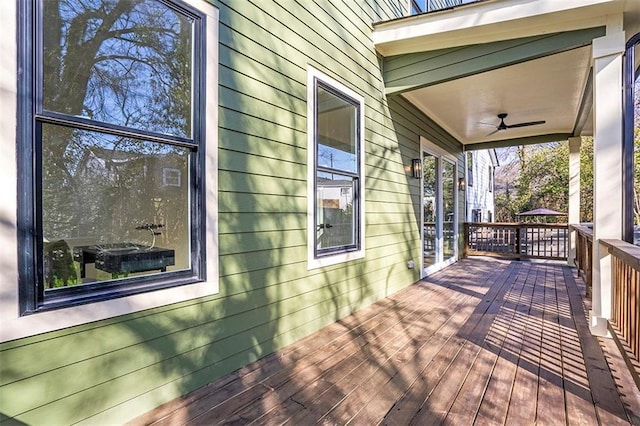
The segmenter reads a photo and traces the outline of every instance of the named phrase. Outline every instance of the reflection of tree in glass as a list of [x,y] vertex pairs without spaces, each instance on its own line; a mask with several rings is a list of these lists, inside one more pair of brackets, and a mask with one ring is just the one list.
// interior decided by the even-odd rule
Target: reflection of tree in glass
[[[179,170],[186,178],[188,168],[187,149],[78,130],[72,134],[72,141],[65,152],[63,167],[58,167],[56,157],[43,157],[43,223],[45,235],[50,239],[84,236],[94,236],[102,242],[129,241],[142,236],[134,228],[141,223],[162,223],[168,226],[163,231],[165,243],[177,243],[186,236],[188,220],[188,193],[184,182],[178,187],[162,185],[163,168]],[[58,126],[46,125],[43,130],[45,138],[60,129]]]
[[423,159],[423,185],[424,207],[424,222],[435,222],[435,200],[437,188],[436,187],[436,171],[437,165],[436,158],[430,155],[425,153]]
[[155,0],[114,1],[48,0],[44,2],[44,68],[43,101],[45,109],[114,124],[187,137],[191,136],[191,80],[192,22]]
[[[92,120],[98,124],[114,125],[184,138],[192,138],[192,79],[193,21],[157,0],[43,0],[42,102],[44,110]],[[181,147],[49,124],[42,124],[42,200],[43,230],[45,240],[91,237],[95,242],[113,242],[132,241],[145,236],[134,228],[141,223],[163,223],[162,244],[180,249],[176,254],[176,263],[181,256],[188,262],[189,232],[189,150]],[[182,183],[179,187],[163,184],[163,168],[179,170]]]
[[447,222],[453,221],[454,207],[454,199],[455,195],[454,186],[454,165],[446,161],[443,161],[443,178],[442,182],[443,188],[443,205],[444,221]]
[[423,174],[424,196],[431,197],[436,195],[436,158],[430,155],[425,154],[423,160]]

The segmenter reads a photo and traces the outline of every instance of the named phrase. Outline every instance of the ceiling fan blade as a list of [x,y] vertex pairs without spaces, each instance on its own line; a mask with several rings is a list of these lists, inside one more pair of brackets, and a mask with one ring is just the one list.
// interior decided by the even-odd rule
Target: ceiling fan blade
[[481,122],[477,122],[477,124],[488,126],[495,127],[497,126],[493,123]]
[[506,128],[514,128],[531,126],[538,125],[546,123],[546,121],[542,120],[540,121],[526,122],[513,124],[509,125],[506,125]]
[[490,136],[498,132],[499,130],[500,132],[500,129],[496,129],[485,136],[486,137]]

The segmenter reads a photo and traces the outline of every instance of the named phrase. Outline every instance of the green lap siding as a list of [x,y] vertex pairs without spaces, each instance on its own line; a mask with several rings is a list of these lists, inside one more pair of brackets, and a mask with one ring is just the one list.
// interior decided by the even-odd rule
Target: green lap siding
[[[408,171],[412,159],[420,156],[420,135],[459,156],[460,144],[402,97],[385,97],[381,63],[371,41],[372,22],[394,18],[398,2],[386,1],[229,0],[211,2],[220,9],[219,123],[218,228],[220,269],[219,294],[0,344],[0,411],[2,418],[30,424],[119,424],[262,357],[419,280],[419,271],[405,266],[410,258],[420,264],[420,184]],[[365,97],[365,252],[364,259],[307,271],[307,68],[310,64]]]

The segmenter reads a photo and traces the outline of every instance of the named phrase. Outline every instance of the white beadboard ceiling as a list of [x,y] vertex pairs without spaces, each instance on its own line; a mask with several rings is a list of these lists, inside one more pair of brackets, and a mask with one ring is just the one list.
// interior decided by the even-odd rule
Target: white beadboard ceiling
[[[589,91],[585,91],[591,67],[591,47],[588,46],[463,78],[407,92],[401,94],[465,145],[548,135],[576,133],[585,136],[592,135],[592,102]],[[487,0],[446,10],[374,24],[373,40],[378,52],[387,57],[415,52],[435,50],[601,26],[606,26],[608,32],[625,31],[628,39],[640,30],[640,0]],[[499,123],[498,113],[507,113],[506,124],[545,120],[546,124],[503,130],[489,136]],[[586,108],[580,112],[583,101]]]
[[[525,137],[543,134],[573,133],[590,69],[590,46],[534,60],[408,92],[404,96],[456,138],[464,144],[468,144]],[[491,135],[500,121],[496,115],[500,113],[509,113],[504,123],[508,124],[545,120],[546,124],[503,130]],[[590,134],[590,119],[582,134]]]

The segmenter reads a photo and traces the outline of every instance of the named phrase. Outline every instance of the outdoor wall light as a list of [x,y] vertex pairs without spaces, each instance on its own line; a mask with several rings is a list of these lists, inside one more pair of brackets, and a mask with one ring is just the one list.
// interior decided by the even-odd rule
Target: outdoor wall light
[[465,189],[465,181],[462,177],[458,179],[458,190],[460,191],[464,191]]
[[419,180],[422,176],[422,165],[421,160],[422,159],[418,158],[412,160],[412,173],[414,178]]

